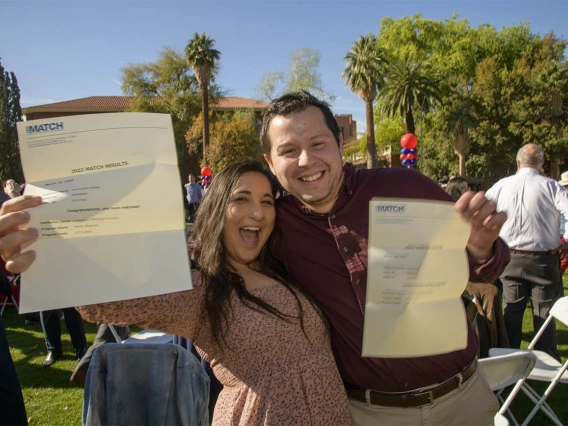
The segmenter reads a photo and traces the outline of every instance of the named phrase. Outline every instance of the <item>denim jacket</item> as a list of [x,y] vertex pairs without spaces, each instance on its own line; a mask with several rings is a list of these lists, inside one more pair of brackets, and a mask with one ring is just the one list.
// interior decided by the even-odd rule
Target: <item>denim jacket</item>
[[203,426],[209,424],[208,404],[209,392],[209,378],[194,355],[180,346],[172,344],[126,344],[108,343],[99,347],[93,354],[86,381],[83,405],[83,426],[118,425],[189,425]]

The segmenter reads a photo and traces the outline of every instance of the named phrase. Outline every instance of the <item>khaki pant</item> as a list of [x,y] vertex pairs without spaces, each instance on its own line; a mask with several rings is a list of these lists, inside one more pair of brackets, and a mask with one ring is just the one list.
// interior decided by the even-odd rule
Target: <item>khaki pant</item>
[[463,386],[449,393],[438,399],[432,404],[420,407],[400,408],[374,405],[349,398],[352,421],[354,426],[393,425],[493,425],[495,416],[499,408],[499,404],[488,383],[484,373],[479,367],[473,375]]

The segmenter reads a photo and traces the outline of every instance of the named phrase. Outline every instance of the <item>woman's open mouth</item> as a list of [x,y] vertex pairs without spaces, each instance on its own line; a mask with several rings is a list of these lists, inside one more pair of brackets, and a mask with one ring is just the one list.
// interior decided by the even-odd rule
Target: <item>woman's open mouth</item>
[[260,227],[249,226],[247,227],[243,227],[239,229],[239,233],[244,244],[251,247],[253,247],[259,242]]

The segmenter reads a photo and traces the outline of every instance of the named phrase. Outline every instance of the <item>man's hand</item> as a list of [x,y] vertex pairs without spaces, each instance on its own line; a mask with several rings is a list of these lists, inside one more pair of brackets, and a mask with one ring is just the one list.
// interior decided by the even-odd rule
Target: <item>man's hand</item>
[[461,214],[464,219],[471,223],[471,231],[467,246],[467,249],[471,256],[479,260],[488,259],[493,255],[493,246],[507,217],[505,213],[496,211],[496,203],[486,198],[484,192],[478,192],[468,191],[461,196],[454,206],[455,211]]
[[0,255],[6,263],[6,269],[13,273],[20,273],[28,269],[35,258],[35,252],[32,251],[22,252],[22,249],[26,247],[37,239],[39,232],[35,229],[26,229],[25,225],[28,223],[30,217],[28,212],[23,211],[24,209],[31,208],[41,205],[42,201],[41,197],[33,196],[19,196],[3,203],[0,209]]

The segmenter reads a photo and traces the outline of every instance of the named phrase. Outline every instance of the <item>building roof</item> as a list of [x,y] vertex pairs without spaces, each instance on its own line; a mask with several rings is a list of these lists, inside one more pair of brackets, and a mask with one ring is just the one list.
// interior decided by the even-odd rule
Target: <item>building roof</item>
[[[22,113],[26,115],[39,112],[85,112],[89,111],[106,112],[117,112],[126,110],[130,107],[132,97],[126,96],[93,96],[89,97],[71,100],[22,108]],[[211,110],[218,110],[251,109],[257,110],[261,110],[267,107],[269,103],[241,97],[224,97],[215,103],[211,104]]]

